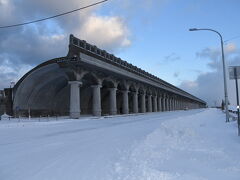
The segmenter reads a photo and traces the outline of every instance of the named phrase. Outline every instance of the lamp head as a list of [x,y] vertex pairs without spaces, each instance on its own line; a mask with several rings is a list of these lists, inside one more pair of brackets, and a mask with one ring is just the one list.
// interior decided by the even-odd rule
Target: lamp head
[[195,28],[190,28],[189,31],[197,31],[199,29]]

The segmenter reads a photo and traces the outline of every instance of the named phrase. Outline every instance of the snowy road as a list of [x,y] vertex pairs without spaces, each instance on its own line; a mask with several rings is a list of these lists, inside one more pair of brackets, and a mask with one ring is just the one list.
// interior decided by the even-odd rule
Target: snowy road
[[43,122],[0,122],[0,180],[93,180],[124,179],[129,180],[154,179],[161,179],[165,180],[170,179],[225,179],[240,179],[240,141],[236,134],[235,123],[228,124],[224,123],[224,114],[214,109],[209,109],[205,110],[196,110],[158,113],[154,113],[143,115],[97,119],[67,120]]

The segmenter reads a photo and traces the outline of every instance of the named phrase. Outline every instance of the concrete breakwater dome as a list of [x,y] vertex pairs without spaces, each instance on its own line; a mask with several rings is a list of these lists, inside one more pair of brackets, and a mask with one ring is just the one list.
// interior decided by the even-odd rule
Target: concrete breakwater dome
[[206,103],[200,99],[184,91],[133,65],[102,50],[97,47],[75,37],[70,34],[69,51],[66,57],[57,58],[45,62],[39,65],[27,73],[18,81],[13,90],[13,111],[16,116],[21,115],[21,116],[31,114],[31,116],[42,116],[46,115],[53,116],[59,116],[68,115],[72,118],[79,118],[81,114],[87,114],[96,116],[135,113],[139,113],[163,111],[170,111],[186,109],[201,108],[205,107]]

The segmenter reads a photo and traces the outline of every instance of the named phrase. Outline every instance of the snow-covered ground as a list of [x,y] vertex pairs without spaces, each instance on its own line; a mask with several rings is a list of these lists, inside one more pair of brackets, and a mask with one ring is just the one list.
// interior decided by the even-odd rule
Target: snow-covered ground
[[240,139],[237,135],[237,127],[236,122],[225,123],[225,116],[220,110],[212,109],[200,109],[196,110],[156,113],[152,113],[143,115],[103,118],[97,118],[85,117],[79,120],[61,119],[57,120],[53,118],[43,120],[33,119],[29,122],[28,119],[20,119],[0,121],[0,180],[200,180],[204,179],[219,180],[240,180]]

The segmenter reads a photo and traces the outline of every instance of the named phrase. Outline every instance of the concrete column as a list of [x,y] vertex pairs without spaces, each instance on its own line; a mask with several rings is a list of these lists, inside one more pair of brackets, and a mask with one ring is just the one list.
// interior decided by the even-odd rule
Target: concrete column
[[169,111],[173,110],[172,109],[172,100],[169,96]]
[[93,97],[92,101],[93,99],[92,106],[93,106],[92,108],[92,112],[94,116],[101,116],[101,94],[100,90],[102,86],[100,85],[95,85],[91,86],[93,90]]
[[166,100],[165,96],[163,96],[162,99],[162,110],[163,112],[166,111],[166,102],[165,104]]
[[162,99],[159,95],[158,100],[158,110],[159,112],[162,111],[162,101],[161,103]]
[[138,113],[138,91],[137,91],[133,93],[133,113]]
[[110,94],[110,99],[109,97],[110,101],[110,114],[112,115],[116,115],[117,114],[116,99],[116,92],[117,88],[109,88]]
[[148,112],[152,112],[152,95],[149,94],[148,97]]
[[174,112],[175,108],[175,99],[173,97],[172,102],[172,109]]
[[177,99],[173,98],[173,109],[175,112],[176,108],[176,100]]
[[141,93],[141,112],[144,113],[146,112],[146,105],[145,101],[146,97],[144,96],[146,96],[144,91],[142,95]]
[[178,101],[179,100],[175,99],[175,110],[178,110]]
[[158,111],[157,104],[157,96],[153,96],[153,102],[154,108],[153,106],[153,111],[156,112]]
[[82,83],[78,81],[69,81],[70,87],[70,118],[78,119],[80,116],[80,88],[79,88]]
[[172,109],[170,110],[174,111],[174,98],[171,99]]
[[171,99],[170,96],[168,100],[169,104],[169,108],[168,106],[170,112],[171,110]]
[[166,109],[164,110],[169,111],[169,97],[166,97]]
[[128,95],[129,91],[128,90],[124,90],[123,92],[122,90],[123,96],[123,114],[128,114],[129,112],[129,106]]

